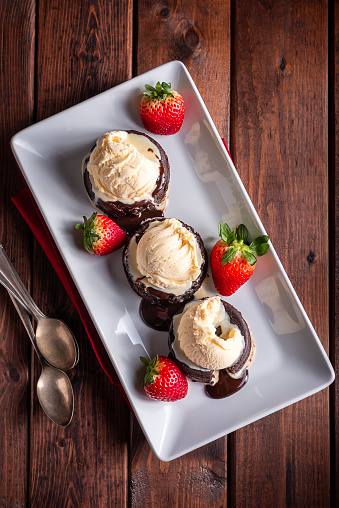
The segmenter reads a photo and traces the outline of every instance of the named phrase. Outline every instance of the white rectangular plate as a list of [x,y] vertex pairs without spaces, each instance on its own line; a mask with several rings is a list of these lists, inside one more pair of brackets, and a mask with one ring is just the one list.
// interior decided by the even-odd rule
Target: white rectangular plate
[[[25,129],[12,138],[12,148],[19,166],[100,335],[140,424],[153,451],[163,461],[171,460],[325,388],[334,380],[333,368],[307,316],[298,299],[272,246],[267,254],[259,260],[253,277],[228,300],[240,310],[252,329],[257,348],[257,356],[250,370],[249,381],[243,389],[229,398],[214,400],[205,395],[203,384],[190,382],[187,398],[174,403],[162,403],[151,400],[142,392],[141,381],[144,368],[139,359],[140,355],[152,357],[157,354],[168,355],[167,334],[149,329],[139,317],[139,299],[129,287],[122,268],[121,250],[104,257],[90,256],[81,249],[81,239],[73,226],[93,211],[82,182],[81,161],[98,137],[106,131],[134,129],[145,132],[138,114],[138,105],[145,83],[154,84],[159,80],[168,82],[183,95],[186,105],[185,119],[180,132],[172,136],[153,136],[167,152],[171,168],[170,199],[166,216],[179,218],[200,233],[209,252],[218,238],[218,223],[221,219],[232,227],[244,222],[253,236],[265,232],[190,75],[182,63],[173,61],[132,79],[71,108]],[[206,289],[215,294],[214,286],[210,283]]]

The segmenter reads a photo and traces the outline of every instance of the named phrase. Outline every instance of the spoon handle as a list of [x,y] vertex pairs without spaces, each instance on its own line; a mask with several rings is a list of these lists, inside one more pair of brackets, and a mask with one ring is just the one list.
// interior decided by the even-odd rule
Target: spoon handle
[[0,279],[0,283],[4,285],[9,292],[18,300],[20,304],[24,306],[27,311],[38,321],[42,317],[44,317],[44,315],[37,306],[14,268],[5,251],[1,243],[0,244],[0,273],[2,276]]
[[9,295],[13,303],[13,304],[17,311],[25,328],[34,348],[35,351],[37,355],[41,362],[42,359],[41,355],[37,347],[35,337],[35,333],[28,313],[24,307],[16,300],[12,294],[13,293],[9,293]]
[[29,311],[25,302],[15,288],[8,280],[0,271],[0,283],[6,288],[10,295],[14,297],[27,312]]

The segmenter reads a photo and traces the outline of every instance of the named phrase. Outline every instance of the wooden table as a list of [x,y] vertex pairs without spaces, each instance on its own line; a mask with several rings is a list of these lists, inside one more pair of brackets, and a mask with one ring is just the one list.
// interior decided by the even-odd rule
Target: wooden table
[[335,114],[339,104],[339,4],[332,1],[224,0],[158,1],[3,0],[1,21],[2,108],[1,119],[1,242],[37,303],[45,313],[65,319],[77,336],[81,351],[81,361],[71,374],[75,395],[75,414],[71,425],[63,430],[52,424],[43,413],[37,401],[35,388],[40,369],[22,326],[4,289],[0,288],[1,325],[0,330],[0,507],[142,507],[146,506],[177,507],[318,507],[339,506],[339,490],[334,488],[339,471],[338,434],[338,390],[334,383],[330,388],[169,463],[162,463],[155,457],[116,386],[112,386],[101,369],[76,311],[42,250],[10,200],[23,186],[9,147],[9,139],[17,131],[163,63],[177,58],[187,66],[221,135],[226,138],[240,176],[303,305],[335,367],[339,366],[339,352],[335,340],[338,329],[338,276],[336,228],[338,224],[338,179],[334,168],[339,159],[338,122]]

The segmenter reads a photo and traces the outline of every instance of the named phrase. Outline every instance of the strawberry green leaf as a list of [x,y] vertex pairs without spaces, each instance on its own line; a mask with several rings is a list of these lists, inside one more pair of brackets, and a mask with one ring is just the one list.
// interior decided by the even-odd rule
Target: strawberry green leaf
[[236,237],[238,241],[244,240],[242,241],[245,243],[246,243],[248,238],[248,231],[247,227],[243,224],[241,224],[237,227],[236,232]]
[[222,255],[221,265],[224,266],[227,264],[232,262],[236,254],[238,249],[235,247],[230,247],[232,248],[228,248],[226,252]]
[[155,92],[156,94],[157,90],[153,87],[151,86],[146,84],[145,86],[146,90],[150,91],[151,92]]
[[267,235],[263,235],[256,238],[256,239],[252,241],[249,247],[250,247],[250,251],[255,255],[261,256],[266,253],[269,247],[268,243],[267,242],[269,241],[269,237]]
[[242,251],[243,255],[247,261],[250,266],[253,266],[256,262],[257,261],[255,256],[250,252],[246,250],[244,250]]
[[150,385],[154,383],[154,379],[153,378],[150,374],[146,374],[143,381],[143,386],[145,386]]
[[154,87],[151,86],[146,84],[145,87],[146,91],[143,92],[144,95],[149,98],[161,101],[166,99],[169,97],[174,97],[174,96],[171,90],[171,85],[164,82],[162,84],[158,81]]
[[94,254],[94,249],[91,245],[84,242],[84,247],[86,251],[92,254]]
[[261,244],[266,243],[268,242],[269,238],[267,235],[263,235],[256,238],[256,239],[252,241],[250,245],[251,247],[256,246]]
[[159,358],[158,355],[156,356],[151,360],[150,365],[152,368],[156,366],[157,363]]
[[229,245],[236,240],[236,236],[235,232],[232,231],[228,236],[226,242]]
[[221,238],[224,242],[227,242],[227,239],[230,234],[231,234],[231,230],[228,224],[220,222],[218,228],[218,233]]
[[[258,245],[255,250],[255,254],[260,257],[261,256],[263,256],[269,249],[269,245],[267,243],[263,243],[263,244]],[[253,252],[253,249],[252,250]]]
[[93,244],[101,239],[101,238],[95,228],[96,221],[95,220],[97,216],[97,212],[94,212],[88,220],[84,215],[83,218],[83,224],[78,224],[74,227],[78,230],[83,230],[83,241],[84,249],[93,255],[95,251]]
[[158,361],[158,356],[154,357],[150,362],[145,358],[140,356],[139,358],[144,365],[146,365],[146,372],[143,381],[143,386],[146,386],[154,383],[154,377],[152,376],[159,375],[159,373],[155,368],[156,365]]

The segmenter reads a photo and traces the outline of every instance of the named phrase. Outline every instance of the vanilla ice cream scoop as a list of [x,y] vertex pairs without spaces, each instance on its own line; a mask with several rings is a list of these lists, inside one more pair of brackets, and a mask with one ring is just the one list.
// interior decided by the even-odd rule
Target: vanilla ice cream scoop
[[153,304],[167,307],[172,305],[184,303],[192,299],[201,286],[207,274],[208,260],[207,253],[201,237],[192,227],[177,219],[173,218],[155,217],[155,218],[144,221],[129,239],[124,248],[123,257],[123,267],[131,288],[144,300]]
[[90,175],[97,194],[104,200],[108,200],[119,201],[126,204],[132,204],[138,201],[152,199],[152,194],[156,188],[157,180],[159,176],[159,163],[153,153],[148,157],[132,143],[133,135],[129,134],[125,131],[112,131],[103,135],[98,139],[95,147],[91,154],[87,165],[87,169]]
[[143,235],[137,245],[136,252],[136,258],[137,268],[141,274],[147,278],[148,282],[158,288],[167,290],[186,289],[190,286],[193,281],[199,277],[202,263],[202,256],[196,240],[192,232],[185,228],[177,219],[170,218],[162,221],[152,223],[148,229]]
[[244,348],[244,338],[236,325],[231,324],[224,307],[218,295],[214,297],[208,298],[190,306],[182,316],[177,331],[178,345],[187,358],[199,366],[207,369],[216,370],[224,369],[232,365],[240,356]]

